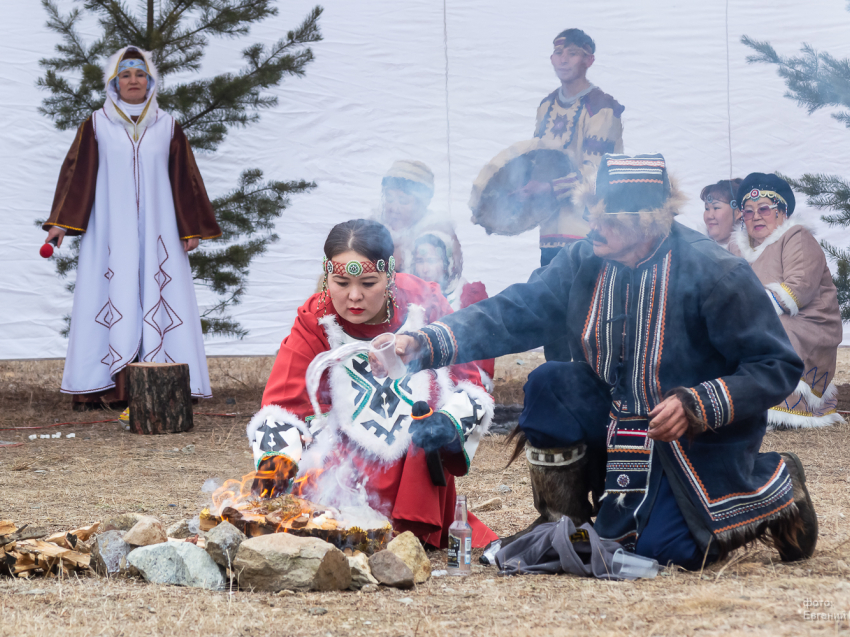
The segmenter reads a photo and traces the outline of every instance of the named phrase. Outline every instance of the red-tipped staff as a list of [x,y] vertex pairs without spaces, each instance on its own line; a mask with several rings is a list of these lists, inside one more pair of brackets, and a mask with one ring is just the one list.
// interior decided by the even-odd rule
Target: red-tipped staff
[[54,237],[49,241],[44,243],[40,248],[39,252],[40,256],[44,258],[48,258],[52,256],[54,251],[54,246],[57,246],[58,242],[58,237]]

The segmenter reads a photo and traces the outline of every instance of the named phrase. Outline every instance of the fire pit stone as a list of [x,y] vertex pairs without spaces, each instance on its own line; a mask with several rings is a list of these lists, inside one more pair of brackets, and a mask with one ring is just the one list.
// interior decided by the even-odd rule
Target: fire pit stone
[[316,538],[295,536],[289,533],[275,533],[249,538],[240,544],[232,570],[237,574],[240,587],[263,591],[276,592],[284,589],[305,591],[309,590],[326,591],[347,589],[351,583],[351,572],[347,558],[337,547]]
[[132,546],[122,540],[126,532],[113,530],[97,535],[92,546],[91,557],[91,567],[101,576],[113,576],[121,574],[126,570],[126,557],[133,550]]
[[393,587],[406,589],[413,588],[414,584],[414,578],[413,571],[406,565],[402,559],[392,552],[388,550],[384,550],[376,553],[369,558],[368,562],[373,576],[382,584]]
[[147,546],[167,542],[167,536],[161,522],[156,518],[152,516],[144,516],[124,535],[123,540],[127,543],[136,546]]
[[205,538],[206,542],[205,548],[207,552],[217,564],[226,568],[231,568],[239,547],[246,537],[238,528],[227,522],[223,521],[207,533]]
[[387,550],[393,553],[397,556],[409,567],[413,573],[415,583],[422,583],[430,579],[431,573],[431,564],[418,538],[411,531],[406,531],[396,537],[388,543]]

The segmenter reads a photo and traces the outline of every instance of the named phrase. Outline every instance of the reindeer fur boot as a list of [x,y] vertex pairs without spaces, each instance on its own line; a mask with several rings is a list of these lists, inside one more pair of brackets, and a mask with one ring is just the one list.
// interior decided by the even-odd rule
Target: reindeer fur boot
[[793,487],[794,500],[798,513],[796,517],[769,524],[770,534],[783,562],[791,562],[810,558],[814,552],[816,546],[818,534],[818,522],[811,498],[805,484],[806,480],[805,473],[801,462],[797,455],[789,452],[779,453],[783,458],[790,474]]
[[537,449],[526,443],[525,452],[530,474],[534,505],[540,515],[530,526],[516,534],[502,540],[502,547],[521,537],[538,525],[548,522],[555,522],[565,515],[571,518],[576,527],[590,521],[592,508],[588,495],[590,488],[590,482],[588,474],[588,458],[586,445],[582,444],[573,447],[557,449]]

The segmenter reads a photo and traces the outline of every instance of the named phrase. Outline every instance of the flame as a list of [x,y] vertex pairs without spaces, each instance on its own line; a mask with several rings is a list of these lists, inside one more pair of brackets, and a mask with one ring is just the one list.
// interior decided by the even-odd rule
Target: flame
[[[302,477],[296,479],[293,483],[292,494],[298,497],[310,499],[315,499],[315,497],[318,493],[318,481],[320,475],[326,470],[322,468],[308,470]],[[307,497],[312,495],[312,498]]]
[[259,469],[243,476],[240,480],[229,479],[211,495],[215,510],[219,515],[226,505],[238,509],[256,498],[269,499],[284,495],[295,470],[295,465],[287,456],[273,456],[264,460]]

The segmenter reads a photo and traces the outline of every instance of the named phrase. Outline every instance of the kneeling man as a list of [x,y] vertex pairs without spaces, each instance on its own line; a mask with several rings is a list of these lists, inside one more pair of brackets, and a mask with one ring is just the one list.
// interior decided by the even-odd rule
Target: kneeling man
[[595,492],[597,534],[642,555],[694,569],[756,539],[770,540],[786,562],[811,556],[817,539],[817,521],[806,487],[802,466],[794,454],[758,453],[767,425],[766,412],[794,389],[803,369],[763,288],[749,266],[702,235],[674,222],[680,196],[670,184],[663,155],[604,155],[593,191],[576,194],[576,208],[585,210],[591,229],[587,238],[561,250],[548,267],[536,271],[528,281],[398,339],[398,353],[428,369],[526,351],[566,336],[573,362],[547,362],[529,375],[520,426],[541,523],[568,515],[579,526],[592,515],[587,491]]

